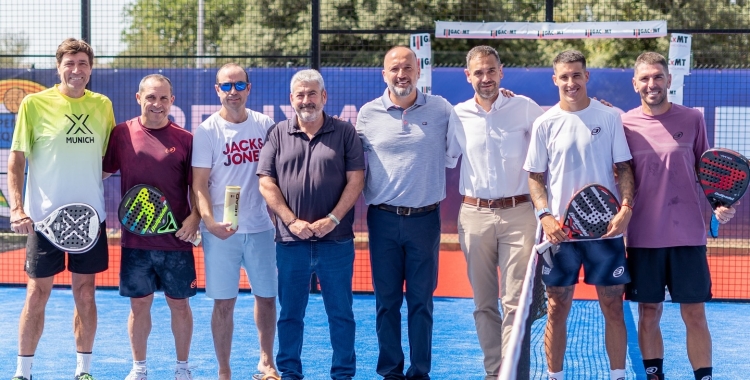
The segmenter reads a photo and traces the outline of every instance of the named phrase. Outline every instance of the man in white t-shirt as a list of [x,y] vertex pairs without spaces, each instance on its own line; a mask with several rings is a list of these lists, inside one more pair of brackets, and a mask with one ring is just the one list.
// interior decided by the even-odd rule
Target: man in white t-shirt
[[[259,191],[258,178],[255,174],[260,153],[269,128],[274,124],[272,119],[260,113],[245,108],[251,85],[246,70],[234,63],[228,63],[220,68],[217,74],[215,88],[222,105],[221,109],[206,120],[194,131],[193,152],[193,185],[202,219],[201,228],[203,239],[206,280],[206,296],[215,299],[211,325],[215,350],[219,366],[218,379],[231,379],[230,358],[233,329],[233,312],[239,289],[240,267],[245,269],[255,296],[254,315],[260,343],[260,359],[257,367],[259,372],[252,379],[279,379],[273,359],[276,313],[277,275],[273,225],[268,214],[266,204]],[[231,223],[223,222],[225,186],[240,186],[239,218],[236,229],[230,228]]]
[[[545,346],[550,380],[564,380],[563,361],[566,344],[566,321],[572,304],[574,288],[582,265],[585,273],[584,282],[595,285],[605,322],[605,341],[610,364],[610,376],[612,380],[624,380],[627,345],[627,334],[624,320],[622,299],[625,284],[630,281],[625,258],[624,242],[621,235],[627,226],[632,213],[634,180],[629,161],[631,157],[618,111],[589,99],[586,87],[589,78],[584,55],[578,51],[570,50],[559,54],[553,61],[553,81],[559,90],[560,102],[535,121],[524,169],[529,172],[529,190],[547,240],[558,245],[553,248],[552,264],[545,262],[542,273],[548,296],[548,319],[545,331]],[[607,232],[601,240],[566,242],[567,238],[558,221],[564,213],[568,201],[579,189],[596,182],[614,191],[615,181],[613,166],[617,171],[621,208],[609,224]]]
[[[448,156],[455,157],[462,155],[459,192],[463,195],[458,220],[459,240],[467,262],[467,273],[473,290],[475,307],[474,316],[479,342],[484,355],[485,379],[497,379],[516,313],[527,265],[535,239],[536,221],[529,194],[527,173],[520,167],[527,153],[533,121],[545,112],[532,100],[523,96],[508,98],[500,96],[500,82],[504,75],[498,52],[490,46],[476,46],[468,52],[465,73],[475,92],[474,97],[455,106],[450,116]],[[502,315],[498,307],[498,293],[502,303]]]

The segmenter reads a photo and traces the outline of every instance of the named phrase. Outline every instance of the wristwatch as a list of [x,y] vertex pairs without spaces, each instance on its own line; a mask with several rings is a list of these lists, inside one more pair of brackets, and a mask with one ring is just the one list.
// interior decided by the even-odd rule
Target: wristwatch
[[550,209],[545,207],[546,208],[541,209],[536,211],[536,216],[538,220],[540,220],[546,215],[551,215],[551,211]]

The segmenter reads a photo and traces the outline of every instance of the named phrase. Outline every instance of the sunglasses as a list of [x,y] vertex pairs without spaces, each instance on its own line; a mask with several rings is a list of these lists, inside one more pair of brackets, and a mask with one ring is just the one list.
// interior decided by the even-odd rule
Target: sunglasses
[[233,82],[219,83],[218,85],[220,89],[224,92],[230,92],[233,86],[238,91],[243,91],[248,87],[248,83],[243,81]]

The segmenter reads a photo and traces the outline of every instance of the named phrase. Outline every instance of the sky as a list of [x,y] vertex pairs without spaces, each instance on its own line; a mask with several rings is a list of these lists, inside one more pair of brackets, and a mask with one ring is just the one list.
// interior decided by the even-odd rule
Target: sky
[[[53,55],[60,42],[69,37],[81,38],[81,11],[80,0],[0,0],[0,33],[4,34],[8,33],[13,34],[22,33],[29,38],[29,47],[26,54],[35,55]],[[135,0],[91,0],[91,23],[92,45],[97,56],[115,55],[124,49],[125,45],[120,40],[121,31],[129,24],[122,17],[123,7]],[[45,68],[54,67],[54,58],[31,58],[24,61],[29,64],[34,63],[36,68]],[[97,63],[104,63],[107,59],[103,59]]]

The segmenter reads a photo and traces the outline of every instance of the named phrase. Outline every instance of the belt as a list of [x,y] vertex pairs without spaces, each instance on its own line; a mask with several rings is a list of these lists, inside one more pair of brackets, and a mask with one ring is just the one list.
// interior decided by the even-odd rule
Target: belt
[[384,204],[375,205],[378,209],[388,211],[394,213],[398,215],[407,216],[414,214],[422,213],[432,211],[438,208],[439,202],[428,206],[414,208],[408,207],[395,206]]
[[463,203],[471,205],[478,207],[494,209],[504,209],[516,207],[518,204],[527,202],[531,201],[529,195],[523,194],[525,195],[518,195],[504,198],[494,199],[486,199],[476,198],[468,196],[463,196]]

